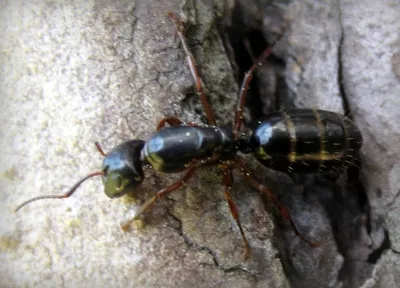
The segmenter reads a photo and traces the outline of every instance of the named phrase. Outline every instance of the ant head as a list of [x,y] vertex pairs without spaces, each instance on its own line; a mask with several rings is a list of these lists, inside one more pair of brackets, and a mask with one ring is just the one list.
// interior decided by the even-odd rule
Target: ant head
[[106,195],[111,198],[121,197],[136,188],[144,180],[144,175],[142,167],[143,163],[141,157],[141,151],[144,145],[144,141],[140,140],[130,140],[119,145],[105,155],[102,166],[103,173],[102,178],[104,185]]
[[141,159],[141,151],[144,145],[144,141],[140,140],[130,140],[114,148],[110,153],[106,154],[97,142],[95,144],[99,152],[105,157],[103,161],[103,167],[102,171],[91,173],[81,179],[70,188],[65,194],[55,195],[44,195],[35,197],[28,200],[19,205],[16,209],[16,212],[30,203],[43,199],[64,199],[70,197],[77,189],[80,185],[88,179],[97,176],[102,176],[102,179],[105,186],[105,194],[111,198],[119,197],[126,194],[139,185],[144,180],[144,174],[142,168],[143,163]]

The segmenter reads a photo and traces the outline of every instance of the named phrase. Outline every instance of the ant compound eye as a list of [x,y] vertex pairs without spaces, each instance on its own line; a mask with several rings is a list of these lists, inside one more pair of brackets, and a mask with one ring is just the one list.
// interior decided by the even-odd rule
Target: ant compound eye
[[129,184],[124,177],[124,176],[118,173],[110,171],[109,174],[104,177],[103,178],[104,185],[105,189],[105,193],[108,197],[113,198],[119,197],[125,194],[126,194],[125,187],[126,189],[127,184]]

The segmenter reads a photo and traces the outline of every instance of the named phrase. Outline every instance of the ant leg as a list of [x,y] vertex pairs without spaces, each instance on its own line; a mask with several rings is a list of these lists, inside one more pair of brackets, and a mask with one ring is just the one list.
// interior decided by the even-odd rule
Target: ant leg
[[183,124],[184,124],[184,122],[178,118],[173,116],[169,116],[160,120],[160,121],[156,128],[156,131],[158,131],[164,127],[165,127],[166,123],[167,123],[171,126],[179,126]]
[[249,171],[242,161],[239,157],[235,157],[233,164],[236,169],[238,169],[245,181],[254,189],[265,195],[272,201],[275,206],[280,212],[283,217],[289,222],[296,234],[300,239],[310,244],[311,246],[316,247],[320,245],[320,244],[306,239],[298,230],[295,225],[287,209],[272,193],[267,187],[261,184],[255,179],[251,175]]
[[231,190],[232,186],[231,168],[229,168],[225,166],[224,168],[223,166],[223,175],[222,184],[223,184],[225,188],[224,193],[225,198],[229,206],[230,210],[232,216],[236,222],[237,226],[238,226],[243,239],[245,250],[243,254],[244,260],[248,259],[250,252],[248,241],[246,237],[239,218],[239,213],[237,207],[232,198],[229,191]]
[[221,158],[221,154],[219,153],[215,153],[209,157],[205,160],[193,159],[190,163],[186,165],[186,168],[189,168],[196,167],[196,168],[204,166],[210,164],[214,164]]
[[170,116],[166,117],[161,120],[160,121],[156,128],[156,131],[158,131],[165,127],[166,123],[167,123],[171,126],[179,126],[183,125],[194,126],[199,126],[199,125],[193,122],[184,122],[178,118],[173,116]]
[[207,119],[209,123],[215,126],[217,125],[215,116],[211,106],[207,99],[202,87],[202,81],[199,75],[195,61],[193,56],[190,52],[184,37],[183,32],[184,31],[182,22],[178,18],[174,13],[170,12],[169,11],[168,15],[173,22],[176,28],[177,32],[182,44],[184,50],[186,54],[187,61],[192,75],[195,81],[197,93],[200,97],[205,113]]
[[244,45],[246,50],[250,57],[252,62],[254,63],[256,62],[256,58],[251,47],[251,45],[248,39],[249,38],[245,38],[243,39],[243,43]]
[[196,169],[197,168],[193,167],[186,171],[186,173],[177,181],[171,185],[162,189],[158,191],[156,195],[148,199],[143,205],[133,218],[122,224],[121,227],[124,231],[127,231],[130,223],[139,218],[139,216],[149,210],[153,205],[156,201],[158,199],[166,196],[170,193],[180,188],[181,187],[193,176]]
[[235,140],[240,130],[243,118],[243,111],[246,100],[246,98],[250,83],[253,77],[253,74],[257,67],[262,65],[266,58],[271,54],[273,49],[277,42],[284,36],[282,34],[272,45],[263,52],[253,64],[250,69],[246,72],[243,80],[241,85],[239,99],[237,109],[235,114],[234,131]]

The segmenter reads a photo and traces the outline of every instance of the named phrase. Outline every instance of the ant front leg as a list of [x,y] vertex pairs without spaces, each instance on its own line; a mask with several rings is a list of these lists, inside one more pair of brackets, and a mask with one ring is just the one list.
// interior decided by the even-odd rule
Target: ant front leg
[[164,127],[165,127],[166,123],[167,123],[171,126],[181,126],[184,122],[178,118],[173,116],[169,116],[164,118],[163,118],[159,123],[156,128],[156,131],[158,131]]
[[180,188],[194,175],[196,168],[197,167],[193,167],[193,168],[188,169],[184,175],[177,181],[171,185],[162,189],[158,191],[156,195],[148,199],[143,205],[133,218],[122,224],[121,227],[124,231],[128,230],[130,224],[135,220],[139,218],[139,216],[147,211],[153,206],[157,199],[162,198],[166,196],[172,192]]
[[290,224],[298,237],[305,242],[309,243],[313,247],[318,247],[320,244],[306,239],[298,230],[293,221],[287,209],[276,197],[267,187],[261,184],[255,179],[252,177],[250,172],[241,159],[237,156],[234,160],[233,164],[235,168],[239,170],[244,180],[254,189],[265,195],[272,201],[275,206],[280,212],[281,214]]
[[209,123],[210,124],[215,126],[217,125],[215,116],[211,106],[203,90],[202,85],[202,81],[199,75],[197,67],[194,58],[189,49],[185,39],[184,32],[183,24],[174,13],[170,12],[169,11],[168,16],[170,17],[174,24],[186,55],[187,61],[192,75],[195,81],[197,94],[199,95],[205,112],[206,117]]
[[232,186],[231,168],[230,168],[226,166],[222,166],[223,174],[222,184],[224,185],[224,195],[227,202],[229,206],[231,214],[235,221],[241,233],[244,244],[245,252],[244,250],[243,256],[245,260],[248,259],[250,252],[248,241],[246,237],[239,218],[239,213],[237,207],[232,198],[229,191],[231,190]]
[[184,122],[178,118],[173,116],[170,116],[166,117],[161,120],[160,121],[156,128],[156,131],[158,131],[165,127],[165,126],[167,123],[171,126],[179,126],[183,125],[192,126],[199,126],[199,125],[193,122]]

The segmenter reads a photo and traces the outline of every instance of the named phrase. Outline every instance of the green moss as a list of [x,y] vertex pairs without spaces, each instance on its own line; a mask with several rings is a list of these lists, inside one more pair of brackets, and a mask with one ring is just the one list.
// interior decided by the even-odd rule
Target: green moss
[[18,176],[15,168],[13,167],[10,168],[3,172],[3,177],[9,180],[10,181],[14,181],[17,177]]
[[77,228],[81,226],[81,222],[80,218],[75,218],[68,220],[66,223],[68,227],[73,228]]
[[19,239],[14,238],[16,237],[4,236],[0,236],[0,251],[3,252],[10,252],[16,249],[20,243]]

